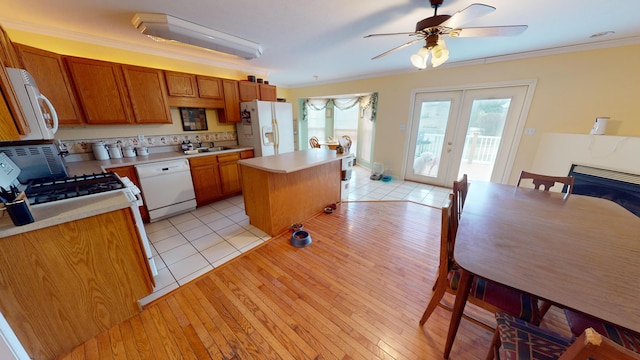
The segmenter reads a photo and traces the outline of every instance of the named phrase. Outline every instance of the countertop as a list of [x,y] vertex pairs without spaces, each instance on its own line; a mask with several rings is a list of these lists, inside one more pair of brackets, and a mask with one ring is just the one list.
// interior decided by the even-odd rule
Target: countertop
[[252,147],[236,146],[227,150],[186,155],[181,151],[172,151],[155,153],[151,153],[146,156],[138,156],[129,158],[125,158],[105,160],[89,160],[69,162],[65,162],[69,176],[96,173],[104,172],[108,168],[123,166],[130,166],[147,163],[151,163],[160,161],[194,157],[216,155],[237,152],[245,150],[252,150]]
[[275,155],[259,157],[249,159],[239,160],[238,164],[247,166],[274,173],[290,173],[320,165],[333,161],[340,160],[344,157],[351,154],[337,154],[335,150],[314,148],[312,149],[304,150]]
[[21,226],[15,226],[6,211],[1,211],[0,218],[0,238],[31,231],[59,224],[126,208],[131,206],[131,203],[126,195],[121,191],[112,191],[102,193],[35,205],[31,205],[30,209],[35,222]]

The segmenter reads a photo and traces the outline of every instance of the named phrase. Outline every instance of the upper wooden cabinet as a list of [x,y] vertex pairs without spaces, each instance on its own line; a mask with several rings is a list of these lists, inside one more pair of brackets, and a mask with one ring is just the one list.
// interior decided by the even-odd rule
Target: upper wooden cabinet
[[184,107],[205,108],[220,109],[224,108],[224,97],[223,92],[222,79],[217,78],[184,73],[164,71],[169,95],[169,105],[176,107]]
[[218,78],[202,76],[196,76],[196,80],[198,85],[198,89],[199,95],[202,98],[221,99],[220,100],[224,99],[223,87],[222,83],[222,79]]
[[239,95],[240,102],[244,102],[249,101],[260,99],[259,90],[259,84],[254,82],[246,81],[238,81]]
[[135,123],[146,124],[171,123],[163,72],[160,70],[75,57],[63,57],[66,63],[81,106],[84,111],[85,119],[88,124],[108,125],[113,124],[128,124]]
[[68,67],[71,80],[77,92],[78,99],[84,111],[85,119],[88,124],[106,125],[111,124],[128,124],[133,123],[133,116],[120,64],[108,62],[74,57],[63,57]]
[[196,79],[196,76],[192,74],[164,71],[165,76],[167,85],[168,95],[174,97],[185,97],[194,98],[198,97],[198,91]]
[[272,85],[256,83],[248,81],[239,81],[239,92],[240,102],[250,101],[254,100],[271,101],[277,101],[276,90],[276,86]]
[[14,45],[0,25],[0,59],[1,63],[0,70],[0,141],[19,140],[21,135],[29,134],[30,129],[20,106],[13,88],[11,84],[5,67],[16,67],[21,68],[22,66],[15,50]]
[[81,112],[72,89],[61,55],[20,44],[15,44],[19,55],[25,68],[34,78],[41,93],[45,95],[52,103],[58,116],[59,125],[81,125],[83,122],[83,116]]
[[241,121],[240,108],[240,104],[238,86],[239,81],[223,79],[222,82],[224,97],[224,108],[218,111],[219,123],[238,123]]
[[260,100],[267,101],[277,101],[276,86],[272,85],[264,84],[259,84]]
[[123,73],[132,107],[135,122],[141,124],[168,124],[172,123],[169,107],[164,76],[162,70],[126,65],[122,65]]

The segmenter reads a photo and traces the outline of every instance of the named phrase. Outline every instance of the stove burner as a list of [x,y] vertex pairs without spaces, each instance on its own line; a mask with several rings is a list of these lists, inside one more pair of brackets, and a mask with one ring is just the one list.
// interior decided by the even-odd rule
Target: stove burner
[[41,179],[33,181],[27,188],[25,192],[31,204],[38,204],[83,196],[116,190],[126,187],[115,173],[110,172],[108,173],[102,173],[69,177],[64,179]]

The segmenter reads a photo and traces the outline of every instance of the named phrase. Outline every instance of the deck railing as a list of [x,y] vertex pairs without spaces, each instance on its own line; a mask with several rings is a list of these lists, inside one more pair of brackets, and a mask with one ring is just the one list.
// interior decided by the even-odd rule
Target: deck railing
[[[472,163],[493,164],[498,153],[501,137],[497,136],[483,136],[478,133],[474,133],[466,135],[464,150],[462,158],[462,162]],[[436,158],[440,158],[441,152],[443,148],[444,135],[440,134],[428,134],[423,137],[427,140],[419,141],[416,147],[416,152],[415,156],[418,157],[423,153],[428,152],[432,153]]]

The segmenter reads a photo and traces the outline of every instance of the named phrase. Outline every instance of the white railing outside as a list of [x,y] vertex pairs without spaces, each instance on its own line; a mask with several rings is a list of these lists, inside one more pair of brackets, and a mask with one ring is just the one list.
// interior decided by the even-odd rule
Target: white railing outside
[[[501,137],[497,136],[483,136],[478,133],[468,134],[465,139],[465,143],[462,161],[468,163],[493,164],[498,153]],[[415,157],[419,157],[423,153],[428,152],[433,153],[436,158],[440,158],[443,147],[444,138],[444,134],[428,134],[424,137],[429,140],[419,141],[416,146],[416,152]]]

